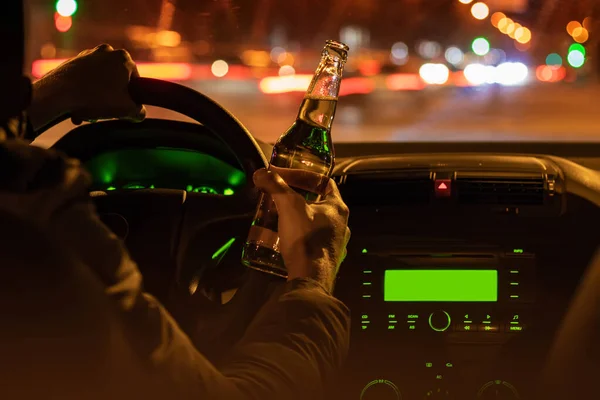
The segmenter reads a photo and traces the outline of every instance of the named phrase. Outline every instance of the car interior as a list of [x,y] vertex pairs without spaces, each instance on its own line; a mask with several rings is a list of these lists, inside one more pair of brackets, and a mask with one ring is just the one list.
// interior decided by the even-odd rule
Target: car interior
[[[533,399],[553,340],[599,243],[595,229],[600,222],[600,162],[598,144],[525,142],[522,143],[336,143],[336,164],[334,178],[350,211],[351,241],[334,292],[352,311],[351,347],[346,365],[328,398],[372,400],[426,399]],[[141,103],[173,110],[197,122],[148,119],[140,123],[105,121],[77,126],[52,146],[82,161],[94,180],[90,193],[104,222],[123,239],[144,275],[145,288],[170,309],[200,349],[204,346],[195,329],[207,298],[224,311],[248,272],[240,263],[241,251],[259,197],[250,179],[255,169],[266,167],[272,145],[254,139],[241,122],[211,99],[180,84],[141,77],[132,84],[132,96]]]

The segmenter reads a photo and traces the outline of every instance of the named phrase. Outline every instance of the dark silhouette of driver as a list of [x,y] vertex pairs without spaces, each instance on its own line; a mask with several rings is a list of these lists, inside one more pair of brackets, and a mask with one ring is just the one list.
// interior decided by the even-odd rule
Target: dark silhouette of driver
[[156,299],[142,290],[142,276],[121,241],[100,222],[87,192],[89,177],[76,161],[51,150],[30,146],[25,139],[33,139],[35,129],[66,113],[80,121],[110,117],[142,119],[146,111],[129,98],[126,84],[138,73],[127,52],[104,45],[81,53],[33,84],[23,76],[23,6],[20,1],[4,0],[0,17],[0,39],[4,53],[0,62],[0,266],[0,291],[3,323],[0,332],[0,391],[2,399],[154,399],[317,399],[346,356],[349,338],[349,310],[330,293],[350,235],[347,226],[348,210],[332,180],[322,202],[308,205],[278,175],[261,169],[254,177],[255,186],[272,195],[280,213],[281,250],[289,272],[289,280],[269,283],[271,293],[218,366],[211,363],[195,347],[176,322]]

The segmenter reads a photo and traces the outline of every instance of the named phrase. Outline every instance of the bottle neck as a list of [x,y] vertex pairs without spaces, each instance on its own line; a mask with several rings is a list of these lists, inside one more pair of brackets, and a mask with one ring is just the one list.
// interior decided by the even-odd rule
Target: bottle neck
[[330,129],[335,113],[340,87],[343,69],[345,59],[341,57],[339,53],[333,49],[326,47],[323,51],[321,60],[306,93],[298,114],[298,119],[302,120],[311,124]]

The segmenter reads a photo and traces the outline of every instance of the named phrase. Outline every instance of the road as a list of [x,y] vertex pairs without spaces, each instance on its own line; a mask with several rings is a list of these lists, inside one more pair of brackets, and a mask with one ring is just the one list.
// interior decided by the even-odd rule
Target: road
[[[378,92],[368,95],[344,97],[340,99],[333,131],[334,140],[341,142],[428,141],[600,141],[600,85],[570,85],[546,84],[526,87],[445,88],[431,89],[414,92]],[[240,84],[230,83],[226,86],[193,82],[188,85],[209,95],[232,112],[257,138],[272,143],[294,121],[301,98],[301,94],[264,95]],[[40,139],[42,144],[51,144],[73,125],[64,123]],[[156,108],[149,108],[149,117],[183,119],[180,115]]]

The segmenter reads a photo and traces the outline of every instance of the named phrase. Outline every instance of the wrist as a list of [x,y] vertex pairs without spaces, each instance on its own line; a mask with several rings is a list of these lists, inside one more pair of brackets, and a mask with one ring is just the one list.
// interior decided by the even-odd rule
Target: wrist
[[337,269],[336,265],[328,256],[324,256],[321,258],[310,260],[304,260],[299,263],[294,263],[293,267],[288,269],[288,282],[299,279],[304,280],[308,279],[318,283],[329,293],[333,292]]
[[66,88],[61,88],[60,81],[53,76],[48,76],[33,83],[32,88],[32,101],[27,111],[34,130],[37,130],[58,118],[71,112],[72,108],[70,98],[70,91]]

